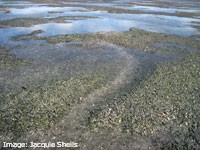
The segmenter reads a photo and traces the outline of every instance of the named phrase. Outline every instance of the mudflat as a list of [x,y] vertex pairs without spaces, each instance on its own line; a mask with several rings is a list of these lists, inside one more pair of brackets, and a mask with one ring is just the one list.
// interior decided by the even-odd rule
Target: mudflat
[[[25,147],[30,150],[33,145],[42,150],[44,146],[56,149],[66,148],[67,145],[58,143],[57,142],[71,143],[71,148],[75,145],[80,149],[193,149],[200,149],[200,104],[199,100],[200,94],[200,27],[200,3],[196,1],[165,1],[155,0],[143,1],[135,0],[130,2],[125,0],[109,1],[66,1],[62,0],[56,1],[46,0],[41,2],[37,0],[19,1],[5,1],[0,1],[0,115],[0,148],[7,148],[5,143],[25,143]],[[11,144],[12,149],[15,144]]]

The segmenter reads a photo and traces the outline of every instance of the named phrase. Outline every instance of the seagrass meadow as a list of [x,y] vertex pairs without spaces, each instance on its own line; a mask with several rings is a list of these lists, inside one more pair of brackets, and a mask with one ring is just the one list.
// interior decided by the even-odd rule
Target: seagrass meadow
[[[73,149],[95,149],[116,150],[155,149],[196,150],[200,149],[200,51],[199,13],[200,3],[196,1],[165,1],[155,0],[143,1],[135,0],[130,2],[125,0],[113,1],[68,1],[62,0],[56,1],[46,0],[41,2],[36,0],[20,1],[5,0],[0,2],[0,149],[14,149],[14,147],[6,147],[2,142],[13,143],[27,143],[26,149],[31,149],[30,142],[41,143],[73,142],[78,143],[78,147]],[[66,149],[66,147],[50,147],[46,149]],[[38,147],[35,149],[44,149],[44,147]]]

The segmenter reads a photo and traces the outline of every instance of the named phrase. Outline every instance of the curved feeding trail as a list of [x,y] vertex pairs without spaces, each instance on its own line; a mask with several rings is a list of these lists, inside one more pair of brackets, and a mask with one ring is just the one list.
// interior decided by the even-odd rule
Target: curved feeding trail
[[68,115],[63,118],[62,121],[57,124],[52,128],[44,133],[40,131],[39,132],[35,132],[31,134],[27,138],[32,140],[34,139],[38,141],[56,141],[65,140],[66,142],[72,140],[70,141],[78,142],[82,136],[90,130],[85,126],[81,124],[88,121],[84,120],[89,116],[90,110],[94,109],[95,107],[95,103],[99,103],[105,101],[105,96],[117,92],[118,89],[129,82],[129,79],[130,75],[133,76],[136,69],[138,65],[138,61],[137,60],[134,56],[129,54],[121,47],[112,44],[104,43],[97,43],[101,46],[106,46],[115,50],[115,51],[122,57],[120,58],[125,60],[125,64],[123,68],[112,82],[101,88],[94,91],[85,98],[81,104],[77,104],[76,106],[72,108]]
[[129,82],[129,77],[130,73],[131,75],[135,72],[138,65],[138,61],[133,56],[129,54],[121,47],[114,45],[106,43],[98,43],[101,45],[105,45],[105,44],[111,48],[116,50],[116,51],[122,58],[126,60],[126,62],[123,68],[119,73],[117,77],[108,85],[96,90],[90,94],[89,94],[87,98],[84,99],[82,103],[74,107],[66,117],[59,124],[54,132],[56,136],[54,137],[59,137],[60,133],[62,138],[64,135],[64,139],[72,139],[76,140],[78,137],[82,136],[82,132],[84,129],[84,133],[88,129],[83,126],[79,126],[86,120],[83,119],[86,119],[90,112],[87,110],[93,110],[91,109],[95,108],[95,104],[96,102],[105,101],[104,97],[115,92],[121,87]]
[[[71,120],[71,126],[74,127],[78,124],[78,125],[80,124],[76,121],[80,121],[82,117],[83,118],[84,118],[83,115],[87,116],[88,111],[87,113],[88,108],[94,107],[96,101],[101,101],[105,95],[108,95],[113,93],[117,91],[117,89],[118,89],[129,82],[129,75],[133,73],[136,69],[138,65],[136,58],[135,58],[122,49],[124,48],[114,45],[105,43],[108,45],[108,46],[115,49],[117,53],[119,53],[122,58],[126,60],[126,63],[122,70],[121,70],[116,78],[110,84],[105,86],[101,88],[96,90],[90,94],[88,96],[84,101],[84,103],[82,103],[73,108],[69,114],[65,119],[66,120]],[[102,44],[106,44],[104,43],[99,43]]]

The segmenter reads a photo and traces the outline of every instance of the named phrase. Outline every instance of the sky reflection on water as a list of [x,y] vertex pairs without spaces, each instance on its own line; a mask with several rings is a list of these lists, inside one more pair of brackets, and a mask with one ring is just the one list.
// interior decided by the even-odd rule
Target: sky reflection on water
[[[88,3],[75,2],[67,3],[69,2],[64,2],[64,4],[73,4],[78,5],[82,4],[80,5],[93,6],[100,6],[109,7],[125,9],[136,10],[138,10],[146,12],[160,12],[169,13],[184,12],[188,12],[192,13],[196,12],[200,12],[200,10],[198,9],[191,8],[187,7],[183,8],[167,8],[169,7],[165,8],[157,6],[153,6],[149,5],[150,3],[151,2],[146,2],[147,5],[137,5],[129,3],[125,4],[121,3],[114,2],[116,3],[93,3],[95,2]],[[145,4],[143,3],[145,2],[141,3],[141,4]]]
[[10,9],[10,13],[14,15],[25,15],[23,14],[30,15],[34,15],[38,14],[36,15],[45,14],[43,13],[47,14],[49,12],[68,12],[78,10],[87,10],[87,9],[80,7],[58,7],[42,6],[32,6],[34,7],[22,8],[24,9],[12,8]]
[[195,34],[199,34],[198,30],[194,28],[190,27],[191,23],[191,21],[200,21],[197,19],[184,18],[158,15],[142,14],[138,15],[134,15],[128,14],[130,15],[121,14],[121,16],[117,15],[109,16],[106,18],[98,18],[78,20],[70,20],[73,22],[69,23],[51,23],[35,25],[31,27],[21,27],[1,28],[0,31],[0,35],[5,35],[0,37],[0,44],[6,42],[10,38],[14,36],[25,34],[28,34],[34,31],[39,30],[43,30],[44,32],[38,35],[41,36],[51,36],[63,34],[69,34],[88,33],[104,31],[126,31],[133,27],[140,29],[149,31],[165,33],[170,34],[175,34],[183,36],[189,36]]
[[200,12],[200,10],[198,9],[193,9],[187,8],[183,9],[179,8],[164,8],[152,6],[141,6],[133,5],[135,6],[120,7],[122,8],[134,10],[140,10],[146,12],[160,12],[169,13],[184,12],[189,12],[191,13],[196,12]]
[[[73,23],[63,24],[58,24],[54,23],[39,25],[34,26],[34,28],[41,29],[46,31],[38,36],[51,36],[61,34],[68,34],[85,33],[89,33],[103,31],[125,31],[132,27],[133,23],[133,21],[126,20],[122,20],[107,18],[103,18],[101,19],[94,19],[78,20],[71,22]],[[48,31],[52,30],[52,28],[56,29],[48,33]]]
[[158,15],[142,14],[137,15],[129,14],[130,15],[125,14],[121,14],[121,15],[116,14],[114,15],[108,15],[107,18],[98,18],[92,19],[76,20],[71,22],[73,23],[63,24],[58,24],[54,23],[39,25],[34,26],[34,28],[44,30],[45,32],[39,35],[42,36],[51,36],[61,34],[66,34],[85,33],[89,33],[103,31],[126,31],[130,29],[132,27],[149,31],[165,33],[170,34],[175,34],[184,36],[188,36],[193,34],[197,34],[199,32],[194,28],[190,27],[192,20],[193,22],[198,21],[200,21],[196,19],[184,18]]
[[[41,24],[35,25],[31,27],[18,27],[0,28],[0,35],[5,35],[0,37],[0,44],[7,42],[11,37],[30,33],[37,30],[41,30],[45,31],[37,36],[52,36],[62,34],[90,33],[94,32],[107,31],[127,31],[132,27],[143,30],[164,33],[171,34],[175,34],[183,36],[188,36],[196,34],[200,34],[198,30],[193,26],[195,25],[199,26],[200,20],[199,18],[191,18],[172,16],[163,15],[147,14],[130,14],[122,13],[118,14],[114,13],[110,13],[106,11],[96,10],[89,10],[85,8],[81,7],[64,7],[42,6],[27,6],[25,5],[30,3],[20,2],[16,4],[24,4],[25,8],[11,8],[9,13],[0,13],[0,20],[4,20],[16,18],[32,17],[36,17],[53,18],[63,16],[87,16],[98,17],[78,20],[67,20],[72,23],[55,23]],[[158,8],[158,11],[167,11],[171,9],[167,8],[151,7],[141,6],[137,6],[138,9],[143,9]],[[156,9],[152,9],[153,11],[157,11]],[[54,13],[48,13],[50,12],[56,12]],[[106,5],[111,5],[110,3]],[[14,2],[11,4],[15,4]],[[60,12],[62,13],[55,13]]]

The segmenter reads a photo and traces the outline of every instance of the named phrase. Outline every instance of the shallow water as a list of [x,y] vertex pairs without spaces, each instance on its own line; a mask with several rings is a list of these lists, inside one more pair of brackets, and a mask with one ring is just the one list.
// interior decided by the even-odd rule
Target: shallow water
[[[185,12],[196,13],[200,12],[200,9],[196,8],[184,7],[185,8],[180,7],[176,8],[172,6],[173,7],[169,7],[163,8],[164,7],[155,6],[151,3],[153,2],[144,2],[138,3],[139,5],[128,3],[120,3],[115,1],[112,3],[93,3],[95,2],[87,3],[76,2],[70,3],[64,2],[64,4],[75,4],[79,5],[94,6],[112,7],[115,8],[127,9],[134,10],[138,10],[146,12],[161,12],[168,13]],[[153,5],[148,5],[151,4]]]
[[92,19],[80,20],[76,20],[71,23],[52,23],[36,25],[31,27],[16,27],[10,28],[0,29],[0,34],[6,36],[1,37],[0,44],[6,43],[11,37],[24,34],[28,34],[34,31],[39,30],[43,30],[44,32],[38,35],[41,36],[51,36],[63,34],[67,34],[84,33],[89,33],[103,31],[125,31],[132,27],[133,21],[123,20],[104,18],[102,19]]
[[196,34],[200,34],[198,30],[192,27],[192,25],[200,23],[199,19],[195,19],[187,18],[172,16],[154,15],[148,14],[107,14],[107,16],[99,16],[100,18],[87,19],[77,20],[67,20],[71,23],[51,23],[35,25],[31,27],[16,27],[4,28],[0,28],[0,34],[5,36],[0,37],[0,43],[6,43],[11,37],[30,33],[37,30],[41,30],[45,31],[38,36],[53,36],[63,34],[69,34],[90,33],[104,31],[127,31],[132,27],[149,31],[164,33],[171,34],[175,34],[183,36],[188,36]]
[[[97,3],[97,4],[89,2],[87,3],[72,3],[79,5],[78,7],[74,6],[66,6],[62,7],[58,5],[54,6],[49,6],[46,4],[40,4],[25,2],[2,2],[1,0],[0,5],[13,5],[9,9],[10,13],[0,12],[0,20],[7,20],[17,18],[44,17],[42,18],[54,18],[62,16],[82,16],[97,17],[95,18],[89,18],[78,20],[65,20],[71,23],[55,23],[41,24],[35,25],[31,27],[18,27],[0,28],[0,34],[5,36],[0,36],[0,44],[5,44],[9,41],[11,37],[30,33],[37,30],[41,30],[45,31],[37,36],[51,36],[63,34],[69,34],[88,33],[104,31],[128,31],[132,27],[143,30],[163,33],[170,34],[174,34],[182,36],[188,36],[200,33],[194,26],[200,26],[200,20],[198,17],[194,18],[182,17],[165,15],[151,14],[151,12],[161,12],[174,13],[177,11],[193,12],[200,11],[195,8],[191,7],[187,9],[174,8],[175,6],[171,8],[163,8],[155,6],[149,6],[133,5],[128,2],[122,4],[118,1],[113,1],[113,3]],[[89,5],[103,6],[110,7],[120,7],[124,9],[137,9],[146,12],[147,10],[150,14],[139,14],[117,13],[110,13],[106,11],[90,9],[80,7],[80,4]],[[21,8],[12,8],[16,5],[24,6]],[[148,0],[147,3],[151,3]],[[145,1],[141,1],[141,2],[147,2]]]
[[42,6],[34,6],[30,7],[21,9],[14,8],[10,9],[10,13],[13,15],[25,15],[23,14],[28,15],[43,15],[48,13],[49,12],[69,12],[77,10],[82,10],[80,11],[86,10],[87,10],[87,9],[80,7],[58,7]]
[[186,12],[195,13],[200,12],[200,9],[196,9],[186,8],[183,9],[179,8],[164,8],[152,6],[141,6],[133,5],[135,6],[120,7],[121,8],[135,10],[140,10],[146,12],[158,12],[171,13],[182,12]]
[[[61,34],[65,34],[84,33],[89,33],[103,31],[123,31],[127,30],[131,27],[133,23],[132,22],[134,21],[122,20],[106,18],[102,18],[104,19],[90,19],[73,21],[72,23],[64,24],[58,24],[54,23],[48,24],[38,25],[34,26],[37,28],[46,31],[38,36],[49,36]],[[54,32],[47,32],[54,27],[57,30]]]
[[11,8],[9,9],[9,13],[3,12],[0,15],[0,21],[7,20],[18,18],[22,18],[39,17],[44,17],[44,18],[48,17],[49,18],[63,16],[70,14],[78,15],[81,14],[82,11],[86,11],[87,13],[87,9],[82,7],[63,7],[41,6],[27,6],[23,8]]
[[32,4],[30,2],[22,1],[0,1],[0,5],[6,5],[4,6],[13,5],[25,5]]
[[126,61],[121,54],[112,47],[108,48],[103,45],[99,45],[99,48],[94,50],[89,50],[75,45],[82,43],[71,43],[47,44],[38,42],[33,45],[21,45],[16,43],[15,47],[11,48],[13,53],[18,57],[23,58],[27,58],[32,60],[28,65],[19,67],[18,69],[12,71],[0,72],[0,76],[3,81],[3,85],[5,92],[8,90],[12,90],[16,89],[20,90],[22,85],[33,86],[40,85],[42,81],[46,81],[60,79],[68,77],[74,77],[79,76],[85,74],[92,74],[97,72],[100,70],[107,70],[109,73],[109,78],[112,79],[114,74],[115,75],[118,73]]

